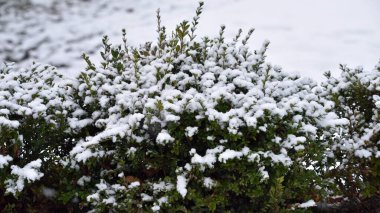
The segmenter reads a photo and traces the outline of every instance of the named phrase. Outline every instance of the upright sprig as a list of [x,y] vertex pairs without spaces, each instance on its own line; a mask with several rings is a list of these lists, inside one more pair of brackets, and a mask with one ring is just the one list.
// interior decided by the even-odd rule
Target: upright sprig
[[159,56],[162,55],[162,52],[165,47],[166,43],[166,29],[165,27],[161,25],[161,19],[160,10],[159,8],[156,12],[157,24],[158,42],[157,47],[158,45],[158,54]]
[[92,63],[88,55],[84,53],[83,52],[82,57],[86,63],[87,65],[86,70],[91,70],[95,71],[96,69],[95,65]]
[[[109,44],[109,40],[107,35],[105,35],[102,40],[103,48],[105,50],[100,52],[102,58],[106,63],[108,60],[108,58],[110,54],[111,50],[111,44]],[[103,64],[102,62],[102,66],[103,65],[105,69],[106,67],[107,64]]]
[[242,40],[242,44],[245,45],[247,44],[251,36],[255,29],[253,28],[251,28],[248,32],[248,33],[244,39]]
[[139,49],[133,49],[133,57],[132,61],[133,61],[134,72],[134,76],[137,84],[138,84],[138,81],[140,77],[139,72],[139,62],[141,58],[140,54],[138,50]]
[[219,32],[219,35],[218,40],[219,44],[225,43],[224,42],[224,35],[226,26],[225,25],[221,25]]
[[126,54],[128,54],[128,48],[127,43],[126,30],[124,29],[122,29],[122,35],[123,47]]
[[233,40],[234,43],[237,43],[241,36],[242,31],[241,27],[238,31],[238,32]]
[[191,30],[190,41],[193,41],[195,38],[196,37],[195,32],[199,23],[200,15],[202,14],[203,10],[204,3],[205,2],[201,1],[200,0],[199,5],[196,10],[196,14],[193,18]]
[[176,31],[175,34],[178,39],[180,43],[179,46],[176,47],[176,52],[179,53],[183,53],[184,47],[185,49],[186,41],[186,37],[189,36],[189,30],[190,26],[188,21],[184,20],[176,27]]

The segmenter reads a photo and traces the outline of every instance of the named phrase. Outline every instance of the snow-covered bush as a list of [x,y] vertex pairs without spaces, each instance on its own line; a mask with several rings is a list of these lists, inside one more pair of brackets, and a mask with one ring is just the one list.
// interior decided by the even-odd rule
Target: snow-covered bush
[[91,183],[85,183],[85,187],[96,185],[95,192],[86,198],[98,210],[112,209],[136,211],[140,209],[152,211],[177,209],[185,211],[224,210],[245,211],[260,210],[275,211],[281,208],[288,208],[293,204],[316,199],[322,194],[325,183],[318,176],[318,170],[322,168],[324,141],[332,137],[338,126],[346,124],[347,119],[341,119],[333,113],[333,102],[318,96],[322,89],[312,80],[284,73],[278,68],[264,62],[268,42],[264,43],[262,48],[252,53],[246,44],[253,30],[241,39],[241,30],[233,41],[228,42],[223,38],[224,29],[223,25],[217,38],[196,39],[195,32],[201,10],[200,6],[192,22],[182,21],[170,36],[167,35],[158,15],[158,42],[144,44],[137,48],[126,45],[125,32],[123,38],[124,44],[113,48],[108,42],[107,37],[103,38],[104,50],[101,54],[105,62],[98,68],[84,55],[89,68],[80,74],[76,99],[88,117],[77,124],[78,131],[86,126],[91,132],[89,136],[78,142],[71,152],[74,161],[91,172]]
[[329,175],[334,178],[334,182],[339,187],[340,193],[351,198],[361,197],[359,196],[370,197],[379,192],[380,186],[380,101],[380,63],[373,71],[365,71],[361,68],[351,69],[345,66],[341,65],[341,76],[337,78],[332,77],[329,73],[326,73],[327,81],[323,83],[326,93],[322,95],[334,102],[334,110],[340,118],[348,119],[349,123],[337,133],[328,151],[331,163],[328,164]]
[[243,36],[240,29],[232,42],[224,39],[224,25],[216,38],[197,38],[195,33],[202,10],[201,3],[192,22],[182,21],[170,35],[161,24],[161,18],[158,12],[157,41],[146,43],[138,47],[129,46],[124,32],[121,46],[112,46],[105,36],[103,40],[102,63],[98,66],[92,63],[87,55],[82,56],[88,66],[74,81],[64,78],[51,66],[33,65],[29,70],[7,65],[0,71],[0,206],[6,210],[38,209],[44,206],[51,211],[64,208],[69,211],[119,212],[194,211],[278,212],[292,209],[302,211],[331,196],[342,195],[350,197],[375,194],[379,183],[379,138],[379,71],[367,72],[345,68],[340,79],[330,77],[320,86],[312,80],[288,73],[265,62],[265,55],[269,42],[265,42],[259,50],[251,51],[247,44],[254,30]]
[[[68,114],[76,108],[75,103],[71,101],[70,94],[71,83],[58,74],[54,67],[34,64],[28,69],[22,69],[10,64],[6,64],[0,71],[0,168],[1,172],[0,177],[0,194],[11,194],[21,200],[24,198],[31,199],[38,194],[39,189],[45,184],[59,180],[59,170],[58,165],[60,157],[67,156],[75,141],[71,138],[67,121]],[[42,185],[38,184],[28,190],[24,190],[28,184],[36,181],[42,178]],[[4,197],[7,202],[12,202],[10,196]],[[1,201],[3,206],[4,200]]]

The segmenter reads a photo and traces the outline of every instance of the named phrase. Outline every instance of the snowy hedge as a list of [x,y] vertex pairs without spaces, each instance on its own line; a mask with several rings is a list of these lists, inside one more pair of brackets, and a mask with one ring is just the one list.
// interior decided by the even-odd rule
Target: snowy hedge
[[46,208],[73,211],[129,211],[133,212],[146,211],[229,211],[246,212],[251,211],[276,212],[285,210],[306,211],[317,203],[338,195],[349,198],[370,197],[379,193],[380,141],[380,66],[372,71],[342,67],[342,76],[336,79],[327,73],[327,80],[320,85],[309,79],[286,73],[265,62],[265,53],[269,43],[265,42],[259,50],[253,51],[246,46],[253,29],[243,36],[241,29],[233,41],[225,41],[223,25],[217,38],[197,38],[195,32],[202,9],[202,3],[191,23],[183,20],[169,36],[161,25],[158,12],[158,40],[136,47],[127,46],[125,30],[123,33],[123,45],[113,47],[104,36],[103,62],[98,67],[85,55],[82,55],[89,67],[73,80],[60,76],[54,67],[34,64],[30,69],[21,69],[13,65],[6,65],[0,72],[0,196],[0,207],[9,211]]
[[380,62],[373,71],[365,71],[361,68],[351,69],[341,65],[341,76],[337,78],[332,77],[330,73],[326,73],[327,81],[321,84],[325,91],[323,96],[334,102],[334,112],[341,118],[350,121],[347,125],[338,132],[328,148],[329,149],[326,154],[329,158],[328,176],[335,179],[335,183],[339,188],[341,193],[351,198],[360,197],[360,196],[369,197],[380,192],[380,107]]

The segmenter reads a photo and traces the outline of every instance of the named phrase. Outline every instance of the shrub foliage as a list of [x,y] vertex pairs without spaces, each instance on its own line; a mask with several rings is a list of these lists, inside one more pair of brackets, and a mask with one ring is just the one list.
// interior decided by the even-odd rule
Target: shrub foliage
[[182,21],[171,34],[167,34],[158,10],[157,41],[146,43],[138,47],[128,46],[124,29],[122,45],[113,46],[103,37],[102,63],[97,67],[87,56],[83,55],[88,67],[75,80],[60,76],[54,67],[34,64],[29,70],[7,64],[0,72],[0,207],[5,211],[31,210],[64,208],[69,211],[130,211],[134,212],[157,211],[231,211],[246,212],[250,211],[277,212],[286,210],[303,211],[302,207],[312,206],[331,197],[339,195],[352,199],[379,195],[380,146],[380,67],[370,72],[341,66],[342,74],[336,79],[326,72],[327,80],[320,85],[309,79],[287,73],[265,62],[265,55],[269,42],[265,42],[259,50],[251,51],[247,44],[253,30],[244,35],[240,29],[232,42],[224,39],[224,25],[216,38],[197,38],[195,33],[202,10],[201,2],[192,21]]

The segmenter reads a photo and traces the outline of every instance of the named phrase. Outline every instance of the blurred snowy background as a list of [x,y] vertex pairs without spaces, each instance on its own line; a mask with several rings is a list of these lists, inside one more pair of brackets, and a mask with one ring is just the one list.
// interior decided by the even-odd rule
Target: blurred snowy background
[[[259,48],[264,40],[268,39],[271,43],[268,52],[268,61],[275,65],[281,65],[285,71],[296,72],[319,81],[327,69],[337,74],[339,62],[354,67],[361,65],[367,69],[371,69],[380,60],[380,0],[222,0],[206,0],[198,31],[199,36],[207,35],[214,36],[218,33],[220,25],[226,24],[226,37],[232,38],[241,27],[245,32],[252,27],[256,29],[251,44],[253,48]],[[96,63],[99,58],[99,52],[102,35],[109,35],[111,41],[115,44],[121,44],[121,29],[126,28],[129,43],[135,45],[142,42],[155,40],[157,35],[155,31],[156,27],[155,11],[160,7],[163,22],[170,30],[174,28],[175,24],[185,19],[191,19],[199,2],[194,0],[0,0],[0,63],[7,61],[13,61],[26,66],[33,61],[55,65],[64,73],[72,76],[84,69],[85,64],[81,58],[83,52],[88,53]]]

